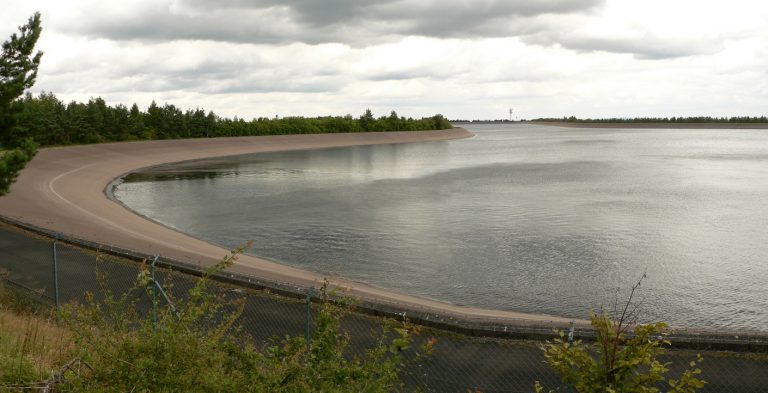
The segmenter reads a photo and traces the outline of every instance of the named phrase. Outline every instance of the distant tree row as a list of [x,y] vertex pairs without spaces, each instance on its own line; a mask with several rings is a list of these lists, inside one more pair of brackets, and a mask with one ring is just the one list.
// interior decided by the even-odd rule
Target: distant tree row
[[524,121],[526,120],[515,120],[515,121],[507,119],[475,119],[471,120],[463,119],[450,119],[449,121],[452,123],[479,123],[483,124],[494,123],[512,123],[517,122]]
[[20,139],[31,138],[41,145],[58,145],[83,144],[118,141],[236,136],[330,133],[351,132],[432,130],[452,128],[451,124],[441,115],[418,119],[400,117],[393,111],[387,116],[376,118],[369,109],[357,119],[351,116],[306,118],[302,117],[259,118],[248,121],[240,118],[223,118],[203,109],[183,110],[171,104],[157,105],[154,101],[144,112],[134,103],[130,108],[120,104],[111,107],[101,98],[92,98],[87,103],[73,102],[65,104],[52,93],[43,92],[39,96],[25,95],[17,101],[21,109],[17,116],[18,122],[11,132],[0,135],[2,146],[14,146]]
[[768,123],[768,117],[765,116],[757,117],[742,116],[738,117],[713,117],[707,116],[685,117],[662,117],[618,118],[580,119],[573,116],[560,118],[538,118],[531,121],[567,122],[600,123]]

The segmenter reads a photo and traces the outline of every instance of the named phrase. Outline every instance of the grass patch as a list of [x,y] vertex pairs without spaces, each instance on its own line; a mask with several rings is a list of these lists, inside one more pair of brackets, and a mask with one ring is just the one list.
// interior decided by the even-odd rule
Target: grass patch
[[39,381],[47,378],[67,360],[71,346],[71,336],[70,331],[56,323],[52,310],[22,302],[17,302],[18,295],[7,289],[0,287],[0,390]]

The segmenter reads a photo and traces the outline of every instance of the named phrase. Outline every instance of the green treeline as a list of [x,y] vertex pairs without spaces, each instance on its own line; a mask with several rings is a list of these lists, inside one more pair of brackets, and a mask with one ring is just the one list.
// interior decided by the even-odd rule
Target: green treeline
[[8,133],[0,134],[0,143],[4,146],[12,146],[25,138],[31,138],[40,145],[64,145],[136,140],[268,135],[390,131],[408,131],[445,129],[453,127],[442,115],[419,119],[399,117],[393,110],[390,115],[377,118],[368,110],[357,119],[351,116],[307,118],[302,117],[268,118],[259,118],[248,121],[238,118],[223,118],[203,109],[183,110],[171,104],[157,105],[154,101],[146,111],[141,111],[135,103],[130,108],[120,104],[113,107],[106,104],[102,98],[92,98],[86,103],[72,102],[65,104],[52,93],[44,93],[38,96],[26,95],[17,100],[21,109],[17,115],[17,125]]
[[553,122],[596,123],[768,123],[768,117],[764,116],[758,117],[740,116],[742,117],[715,117],[707,116],[685,117],[660,117],[620,118],[580,119],[573,116],[560,118],[539,118],[531,121]]

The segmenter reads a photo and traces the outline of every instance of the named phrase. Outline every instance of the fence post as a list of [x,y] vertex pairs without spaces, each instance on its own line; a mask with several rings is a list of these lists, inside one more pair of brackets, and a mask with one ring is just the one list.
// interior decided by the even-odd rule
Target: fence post
[[58,309],[60,305],[59,292],[58,272],[57,243],[59,237],[58,232],[55,236],[54,241],[52,246],[53,268],[54,290],[54,299],[56,308]]
[[[569,329],[567,339],[568,337],[568,344],[573,343],[574,338],[575,326],[575,322],[573,319],[570,323],[570,327]],[[567,387],[567,392],[571,393],[575,392],[573,385],[569,384]]]
[[155,278],[155,272],[156,268],[155,265],[160,255],[157,255],[153,260],[150,265],[151,283],[152,305],[153,321],[153,329],[155,329],[158,321],[157,312],[157,290],[156,286],[158,285]]
[[305,338],[306,342],[309,342],[311,337],[310,333],[311,325],[311,308],[313,292],[314,288],[312,287],[307,289],[306,305],[305,328]]

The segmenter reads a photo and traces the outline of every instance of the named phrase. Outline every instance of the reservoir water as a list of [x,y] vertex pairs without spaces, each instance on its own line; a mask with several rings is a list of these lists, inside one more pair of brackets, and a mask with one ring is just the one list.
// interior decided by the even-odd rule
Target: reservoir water
[[624,297],[629,287],[646,273],[639,293],[643,320],[663,320],[680,327],[768,330],[768,130],[578,129],[523,125],[466,125],[475,138],[443,142],[385,145],[248,155],[166,165],[127,176],[114,195],[136,212],[188,234],[230,248],[253,240],[250,253],[309,270],[457,304],[583,318],[590,309],[611,308],[617,296]]

